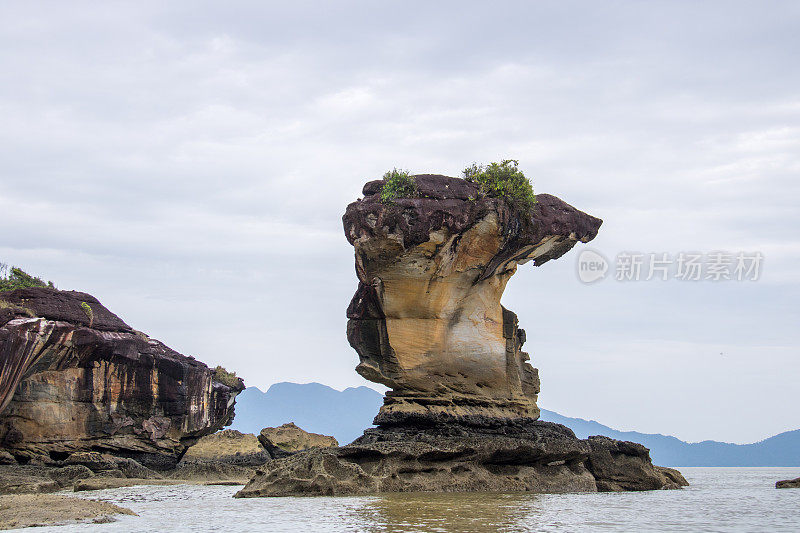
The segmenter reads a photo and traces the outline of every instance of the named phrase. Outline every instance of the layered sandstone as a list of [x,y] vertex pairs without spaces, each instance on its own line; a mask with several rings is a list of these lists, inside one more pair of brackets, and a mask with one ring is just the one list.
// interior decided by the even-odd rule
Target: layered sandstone
[[235,396],[245,387],[240,381],[235,387],[221,383],[204,363],[183,355],[133,329],[88,294],[44,288],[33,288],[0,293],[0,448],[21,462],[63,461],[76,452],[97,451],[135,459],[147,466],[162,469],[174,466],[188,447],[204,435],[212,433],[232,420]]
[[382,180],[365,184],[364,198],[349,205],[343,218],[345,233],[355,249],[358,289],[348,308],[347,337],[361,359],[356,371],[366,378],[390,387],[373,427],[348,446],[311,450],[266,463],[236,496],[325,495],[407,491],[520,491],[543,492],[648,490],[679,487],[688,484],[678,471],[653,466],[645,446],[596,436],[582,441],[563,425],[538,421],[539,377],[522,348],[526,338],[514,314],[499,304],[505,287],[519,265],[531,261],[537,266],[563,255],[577,243],[594,239],[602,221],[543,193],[532,210],[520,209],[500,198],[482,197],[475,185],[459,179],[436,175],[416,175],[417,196],[384,203],[380,199]]
[[480,197],[478,187],[464,180],[436,175],[416,176],[419,197],[380,202],[381,181],[366,184],[363,199],[349,205],[343,218],[345,234],[354,247],[359,287],[348,309],[348,339],[361,358],[357,370],[364,377],[392,388],[375,423],[382,424],[401,422],[409,416],[441,415],[451,419],[483,417],[538,419],[539,376],[521,349],[526,339],[515,314],[499,304],[507,282],[521,264],[531,261],[537,266],[561,256],[579,242],[587,242],[596,236],[602,221],[576,209],[553,196],[541,194],[532,213],[522,213],[500,198]]
[[571,430],[558,424],[525,419],[505,421],[495,427],[473,426],[459,422],[441,422],[423,427],[412,426],[368,429],[362,437],[345,447],[319,448],[272,461],[259,468],[253,478],[236,496],[243,497],[362,494],[386,492],[522,492],[548,493],[647,490],[678,488],[688,484],[678,471],[652,466],[647,448],[635,443],[615,441],[601,436],[579,441]]

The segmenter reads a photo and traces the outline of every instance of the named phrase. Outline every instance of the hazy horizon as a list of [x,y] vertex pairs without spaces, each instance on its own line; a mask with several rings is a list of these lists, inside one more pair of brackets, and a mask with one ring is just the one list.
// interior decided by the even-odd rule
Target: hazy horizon
[[[271,386],[287,383],[298,385],[321,385],[335,390],[339,392],[343,392],[348,389],[357,389],[362,387],[370,389],[381,395],[383,391],[377,389],[384,388],[379,385],[370,383],[359,385],[339,388],[330,386],[320,382],[310,382],[300,383],[283,381],[270,384],[266,389],[255,386],[249,386],[246,388],[254,388],[263,394],[267,392]],[[576,418],[584,420],[588,422],[594,422],[611,428],[620,431],[636,431],[642,433],[646,433],[635,428],[624,430],[606,424],[601,420],[590,419],[576,415],[567,415],[541,405],[541,402],[539,406],[543,411],[546,411],[570,418]],[[757,443],[784,432],[774,433],[747,443],[730,443],[733,444],[748,444]],[[691,444],[706,441],[711,441],[716,439],[701,439],[693,441],[687,440],[683,441]],[[659,432],[654,432],[650,434],[660,434],[666,436],[675,436]],[[790,432],[796,430],[786,430]],[[717,441],[721,443],[727,441]]]
[[[128,324],[211,366],[221,364],[263,390],[273,383],[318,381],[337,388],[369,384],[353,371],[359,357],[347,344],[345,310],[357,286],[352,248],[344,238],[340,217],[364,184],[394,167],[456,176],[470,163],[516,158],[538,193],[550,193],[605,221],[596,240],[538,268],[524,264],[509,283],[502,304],[516,313],[528,336],[525,348],[542,379],[541,406],[566,416],[597,420],[616,429],[669,434],[688,441],[715,440],[747,444],[800,426],[796,402],[800,362],[800,271],[800,209],[800,71],[796,69],[800,4],[793,2],[616,2],[396,3],[159,2],[132,3],[30,2],[0,5],[2,144],[0,260],[55,282],[59,288],[90,292]],[[765,261],[758,281],[658,281],[581,283],[576,274],[577,256],[587,247],[613,259],[620,253],[761,252]]]

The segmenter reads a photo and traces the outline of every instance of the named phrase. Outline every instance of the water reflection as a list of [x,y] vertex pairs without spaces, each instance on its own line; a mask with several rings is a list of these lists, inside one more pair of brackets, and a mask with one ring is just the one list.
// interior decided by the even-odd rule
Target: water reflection
[[800,507],[800,490],[778,490],[774,488],[775,480],[797,476],[795,468],[682,468],[692,486],[680,491],[654,491],[639,493],[564,494],[425,493],[389,494],[380,496],[296,497],[236,499],[231,496],[241,487],[184,485],[131,487],[75,494],[84,497],[107,501],[130,508],[140,516],[120,516],[115,523],[97,525],[78,524],[32,529],[30,533],[83,533],[88,530],[103,533],[149,533],[167,531],[171,533],[240,532],[294,533],[300,531],[341,533],[472,532],[548,532],[596,531],[620,533],[635,531],[778,531],[797,532],[797,511]]
[[532,514],[532,504],[539,495],[531,494],[459,493],[399,493],[362,499],[362,505],[351,508],[353,522],[357,523],[361,531],[393,533],[425,531],[440,532],[512,532],[526,531],[535,520]]

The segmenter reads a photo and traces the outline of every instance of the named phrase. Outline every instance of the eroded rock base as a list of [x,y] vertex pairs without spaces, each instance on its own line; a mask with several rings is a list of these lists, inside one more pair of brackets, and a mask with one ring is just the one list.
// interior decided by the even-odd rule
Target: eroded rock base
[[647,448],[638,444],[597,437],[580,441],[566,426],[528,419],[496,420],[482,419],[478,425],[431,420],[429,425],[420,424],[370,429],[361,437],[348,446],[311,450],[271,461],[258,469],[255,475],[236,497],[367,494],[385,492],[478,492],[482,491],[547,493],[646,490],[676,488],[688,484],[679,472],[652,466]]

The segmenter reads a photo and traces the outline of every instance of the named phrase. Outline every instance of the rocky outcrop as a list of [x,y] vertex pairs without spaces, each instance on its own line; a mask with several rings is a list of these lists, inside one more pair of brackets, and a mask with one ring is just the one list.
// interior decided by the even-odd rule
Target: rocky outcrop
[[243,484],[253,477],[256,468],[278,457],[285,457],[301,451],[315,447],[339,445],[334,438],[306,432],[292,423],[275,428],[264,428],[259,435],[247,434],[234,430],[224,430],[201,438],[196,444],[189,448],[175,469],[165,474],[174,479],[208,483]]
[[287,455],[314,448],[337,447],[339,442],[333,437],[304,431],[293,423],[288,423],[278,427],[271,427],[262,429],[258,437],[258,441],[270,454],[273,458],[282,457]]
[[97,451],[134,459],[148,467],[161,469],[174,467],[187,447],[204,435],[212,433],[232,420],[234,399],[244,387],[240,380],[237,386],[226,385],[215,379],[212,370],[202,363],[172,350],[162,343],[134,330],[90,295],[78,292],[36,288],[0,293],[0,447],[21,462],[60,462],[77,452]]
[[261,444],[255,435],[242,433],[236,430],[226,429],[213,434],[202,437],[199,441],[188,449],[181,460],[183,463],[192,462],[220,462],[239,465],[252,466],[259,466],[272,458],[270,454]]
[[130,458],[122,458],[96,452],[75,452],[67,460],[56,463],[52,461],[49,465],[17,464],[0,466],[0,494],[41,493],[73,488],[77,484],[86,480],[98,478],[103,480],[120,479],[149,480],[160,480],[164,477],[157,472],[149,469]]
[[784,480],[776,482],[776,488],[780,489],[783,488],[800,488],[800,477],[794,479],[788,480]]
[[171,478],[209,483],[229,482],[244,483],[253,476],[256,467],[262,465],[273,458],[260,443],[255,434],[244,433],[234,430],[227,429],[213,434],[202,437],[197,443],[188,449],[174,470],[166,474]]
[[598,491],[605,492],[635,491],[678,488],[689,484],[678,470],[668,468],[653,466],[649,456],[649,450],[640,444],[626,441],[619,441],[603,436],[591,436],[588,441],[591,450],[586,461],[586,466],[591,472],[595,479]]
[[58,481],[51,476],[51,472],[55,473],[56,470],[40,466],[20,465],[4,465],[0,467],[0,494],[48,493],[60,490],[62,486]]
[[493,428],[468,426],[460,422],[444,422],[430,427],[399,427],[368,429],[362,437],[345,447],[316,449],[275,460],[261,467],[251,481],[238,493],[236,497],[303,495],[368,494],[382,492],[456,492],[477,491],[510,492],[522,491],[544,493],[648,490],[679,487],[688,484],[677,471],[655,467],[651,464],[647,449],[635,443],[614,441],[601,436],[579,441],[569,428],[554,423],[526,420],[510,421]]
[[416,176],[419,198],[399,199],[390,204],[380,202],[381,180],[364,186],[365,199],[350,204],[343,218],[345,234],[354,247],[359,287],[348,308],[348,339],[361,358],[357,370],[364,377],[392,388],[375,422],[379,424],[403,423],[408,416],[445,415],[452,419],[538,417],[539,377],[522,348],[526,340],[525,331],[519,328],[516,315],[499,304],[507,282],[521,264],[532,260],[537,266],[563,255],[578,242],[586,242],[595,237],[602,221],[572,207],[552,195],[541,194],[532,213],[521,213],[501,198],[481,198],[478,188],[465,180],[433,175]]
[[597,437],[581,441],[565,426],[538,421],[539,378],[522,347],[527,339],[514,314],[499,304],[506,284],[519,265],[531,261],[537,266],[563,255],[577,243],[594,239],[602,222],[550,195],[540,195],[533,210],[522,210],[499,198],[482,197],[476,186],[461,179],[435,175],[416,176],[417,196],[386,203],[380,202],[381,180],[364,185],[365,198],[349,205],[343,219],[346,236],[355,249],[358,289],[348,308],[348,340],[361,358],[356,370],[366,378],[390,387],[372,429],[348,446],[306,451],[266,463],[236,496],[321,495],[406,491],[520,491],[543,492],[649,490],[682,486],[687,483],[677,471],[652,466],[647,449],[638,444]]
[[186,451],[179,465],[190,463],[223,463],[246,466],[259,466],[276,457],[283,457],[312,448],[338,446],[338,441],[333,437],[307,432],[292,423],[288,423],[281,426],[264,428],[258,436],[228,429],[203,437]]
[[[64,461],[49,461],[48,465],[36,464],[15,464],[0,465],[0,494],[42,493],[63,490],[86,491],[140,485],[158,485],[188,483],[211,484],[245,484],[254,474],[256,465],[261,465],[272,458],[258,444],[254,435],[244,435],[255,441],[260,452],[244,454],[232,448],[243,448],[240,443],[225,447],[225,451],[216,446],[217,451],[224,451],[220,455],[213,455],[209,446],[193,457],[184,457],[173,469],[158,471],[151,470],[132,459],[98,452],[74,452]],[[238,440],[226,435],[223,439],[230,441]]]

